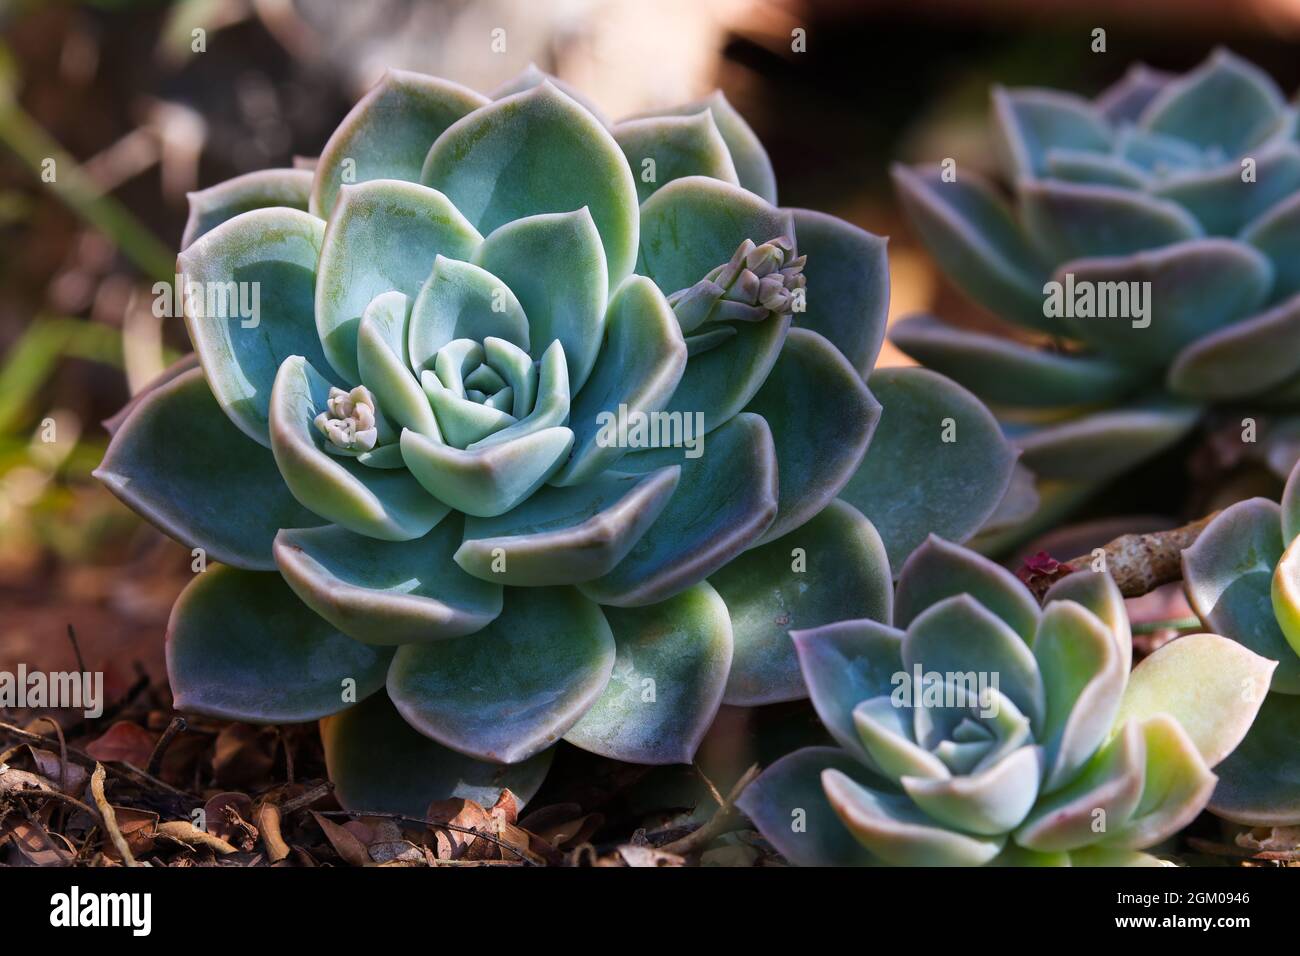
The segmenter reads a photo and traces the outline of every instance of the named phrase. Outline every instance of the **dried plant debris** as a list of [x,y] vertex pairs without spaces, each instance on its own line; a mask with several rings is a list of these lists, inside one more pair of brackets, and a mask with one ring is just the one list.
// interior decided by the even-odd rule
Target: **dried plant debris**
[[[462,798],[432,800],[422,817],[342,810],[324,773],[320,745],[310,727],[257,728],[242,724],[172,718],[162,710],[137,705],[111,720],[82,721],[75,736],[52,732],[53,722],[46,718],[0,722],[0,866],[150,866],[154,867],[349,866],[587,866],[780,865],[776,852],[734,811],[734,801],[755,772],[747,773],[713,811],[684,815],[699,822],[681,824],[670,809],[643,818],[671,822],[649,830],[620,822],[620,833],[595,806],[608,803],[620,789],[636,786],[644,774],[607,773],[611,788],[561,787],[583,798],[521,808],[519,797],[506,788],[490,806]],[[308,775],[291,781],[286,774],[295,767]]]

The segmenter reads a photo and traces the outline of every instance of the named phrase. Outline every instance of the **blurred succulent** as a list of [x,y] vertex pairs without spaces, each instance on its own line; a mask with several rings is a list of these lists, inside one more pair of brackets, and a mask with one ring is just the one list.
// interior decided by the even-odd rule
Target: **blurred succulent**
[[899,577],[891,625],[874,620],[844,621],[792,633],[811,698],[825,726],[844,749],[810,746],[772,764],[742,795],[741,807],[779,851],[796,864],[986,865],[1124,864],[1157,862],[1142,851],[1172,836],[1201,811],[1216,785],[1212,768],[1236,748],[1258,710],[1275,664],[1217,634],[1190,635],[1166,644],[1133,668],[1130,626],[1122,597],[1108,572],[1079,571],[1061,579],[1046,593],[1043,608],[1010,572],[973,552],[932,537],[908,558]]
[[721,703],[758,704],[807,696],[785,628],[877,613],[888,597],[887,555],[906,556],[932,530],[963,539],[983,524],[1005,493],[1015,456],[989,412],[965,390],[924,369],[871,371],[883,334],[888,294],[885,241],[825,214],[776,207],[771,167],[752,131],[722,97],[610,127],[564,87],[533,70],[490,98],[433,77],[392,71],[343,121],[312,170],[256,172],[195,194],[178,269],[195,360],[180,364],[128,407],[98,474],[121,499],[175,537],[225,566],[200,573],[177,601],[168,630],[168,669],[178,708],[254,722],[324,721],[329,771],[349,805],[422,812],[432,795],[480,797],[503,785],[526,797],[538,786],[557,739],[625,761],[688,762]]
[[[1205,405],[1251,399],[1264,408],[1300,405],[1300,353],[1288,346],[1300,330],[1300,154],[1295,110],[1265,73],[1223,50],[1182,77],[1138,66],[1094,100],[1047,89],[994,89],[992,123],[1000,159],[1000,185],[952,161],[931,167],[895,169],[896,182],[905,210],[942,270],[971,300],[1025,332],[1005,337],[951,326],[929,315],[909,318],[891,329],[891,340],[911,356],[960,382],[990,403],[1024,452],[1023,463],[1049,484],[1049,500],[1065,503],[1177,442],[1195,426]],[[1295,459],[1294,427],[1275,420],[1276,450],[1252,445],[1283,477]]]
[[1220,768],[1221,781],[1209,809],[1227,819],[1250,826],[1291,826],[1300,823],[1300,703],[1300,533],[1300,465],[1296,466],[1287,480],[1281,504],[1257,497],[1230,505],[1212,519],[1191,547],[1182,552],[1184,583],[1189,602],[1206,627],[1239,642],[1256,653],[1279,662],[1258,717],[1244,741]]

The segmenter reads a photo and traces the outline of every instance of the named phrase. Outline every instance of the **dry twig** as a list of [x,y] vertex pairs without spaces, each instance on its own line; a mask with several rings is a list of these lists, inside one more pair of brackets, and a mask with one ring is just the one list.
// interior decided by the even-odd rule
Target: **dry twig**
[[134,867],[139,865],[135,859],[128,844],[117,825],[115,811],[106,799],[104,791],[105,769],[101,764],[96,763],[90,782],[91,792],[106,832],[125,865],[129,867]]
[[175,715],[161,735],[146,765],[145,772],[152,776],[157,776],[160,770],[165,753],[177,735],[186,729],[188,725],[184,717]]
[[320,816],[346,816],[350,818],[362,818],[371,817],[409,824],[415,824],[434,829],[444,829],[471,835],[485,840],[509,851],[519,858],[525,865],[534,866],[539,864],[517,847],[477,828],[460,826],[446,822],[438,822],[423,818],[387,812],[338,810],[340,811],[320,811]]
[[[162,790],[172,797],[183,801],[188,805],[195,799],[190,795],[155,777],[128,764],[104,768],[109,774],[129,780],[137,785]],[[48,747],[58,744],[58,740],[34,733],[5,722],[0,722],[0,732],[11,736],[28,743],[38,744]],[[79,749],[67,747],[67,756],[74,762],[88,769],[92,769],[101,766],[98,761]]]
[[748,785],[757,777],[760,767],[756,764],[751,766],[737,782],[713,816],[705,824],[683,837],[656,849],[662,852],[685,856],[701,848],[723,833],[730,825],[735,813],[734,805]]
[[[1105,565],[1124,597],[1140,597],[1162,585],[1182,579],[1181,552],[1193,544],[1210,521],[1217,515],[1217,511],[1198,520],[1177,528],[1144,534],[1127,534],[1113,540],[1103,548]],[[1056,580],[1070,573],[1089,570],[1096,559],[1095,552],[1060,563],[1046,573],[1037,573],[1035,568],[1022,569],[1021,577],[1039,600]]]

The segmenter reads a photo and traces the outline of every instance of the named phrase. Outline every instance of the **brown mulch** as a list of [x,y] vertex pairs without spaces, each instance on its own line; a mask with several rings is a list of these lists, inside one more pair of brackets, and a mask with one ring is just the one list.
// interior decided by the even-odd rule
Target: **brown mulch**
[[326,778],[315,725],[264,727],[178,716],[159,704],[166,700],[166,688],[141,679],[99,717],[62,726],[47,717],[16,718],[0,711],[0,866],[506,866],[585,866],[780,865],[781,861],[755,831],[738,829],[744,820],[730,807],[753,773],[746,775],[704,824],[668,824],[653,830],[636,829],[610,839],[603,814],[567,799],[523,811],[508,789],[489,808],[465,799],[435,800],[422,818],[392,814],[348,812],[340,807]]

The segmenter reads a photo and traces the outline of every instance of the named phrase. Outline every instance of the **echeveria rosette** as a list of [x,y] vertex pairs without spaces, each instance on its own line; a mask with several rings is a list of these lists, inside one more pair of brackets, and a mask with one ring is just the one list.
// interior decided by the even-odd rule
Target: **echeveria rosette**
[[1290,826],[1300,823],[1300,671],[1300,544],[1300,468],[1297,464],[1287,481],[1280,504],[1260,497],[1234,503],[1214,517],[1183,556],[1183,574],[1188,601],[1206,626],[1279,663],[1258,717],[1245,740],[1220,769],[1221,781],[1209,808],[1226,819],[1249,826]]
[[742,796],[740,806],[781,853],[800,865],[1066,865],[1154,863],[1157,859],[1141,852],[1171,837],[1202,810],[1215,787],[1214,767],[1234,750],[1252,724],[1275,663],[1215,633],[1190,635],[1161,647],[1131,671],[1131,632],[1122,596],[1107,572],[1081,571],[1062,579],[1047,592],[1042,608],[1009,571],[968,550],[933,536],[907,559],[900,574],[891,620],[849,620],[791,633],[817,713],[842,748],[813,747],[794,752],[768,767]]
[[[1204,408],[1217,403],[1258,401],[1260,409],[1294,408],[1300,353],[1288,346],[1300,332],[1300,270],[1294,252],[1300,242],[1300,155],[1295,110],[1265,73],[1223,50],[1183,76],[1173,76],[1138,66],[1094,100],[1048,89],[994,89],[991,127],[999,149],[1000,182],[989,182],[958,160],[955,181],[945,182],[939,166],[895,169],[895,179],[906,213],[943,272],[973,301],[1025,332],[1019,338],[959,329],[929,315],[907,318],[891,329],[891,340],[911,356],[960,382],[995,407],[1028,466],[1043,480],[1047,507],[1068,501],[1176,443],[1196,425]],[[1136,327],[1127,319],[1046,316],[1046,284],[1069,274],[1079,283],[1150,282],[1148,327]],[[1243,161],[1253,160],[1253,181],[1243,182]]]
[[[753,705],[807,696],[786,628],[889,613],[891,557],[900,561],[931,529],[962,539],[982,525],[1003,497],[1016,457],[987,410],[969,393],[934,373],[910,369],[871,373],[883,334],[888,296],[885,241],[825,214],[777,207],[770,164],[750,129],[722,97],[609,126],[557,83],[532,70],[491,99],[437,78],[392,71],[360,102],[326,144],[313,172],[270,169],[196,193],[177,271],[198,286],[185,317],[197,358],[170,371],[125,409],[98,476],[129,505],[221,566],[201,573],[179,598],[169,627],[168,668],[178,707],[251,722],[322,720],[330,773],[349,806],[417,812],[423,799],[507,786],[526,798],[539,783],[557,739],[624,761],[688,763],[721,703]],[[606,427],[656,414],[703,430],[692,447],[642,447]],[[237,290],[258,283],[258,319],[205,314],[207,289]]]

